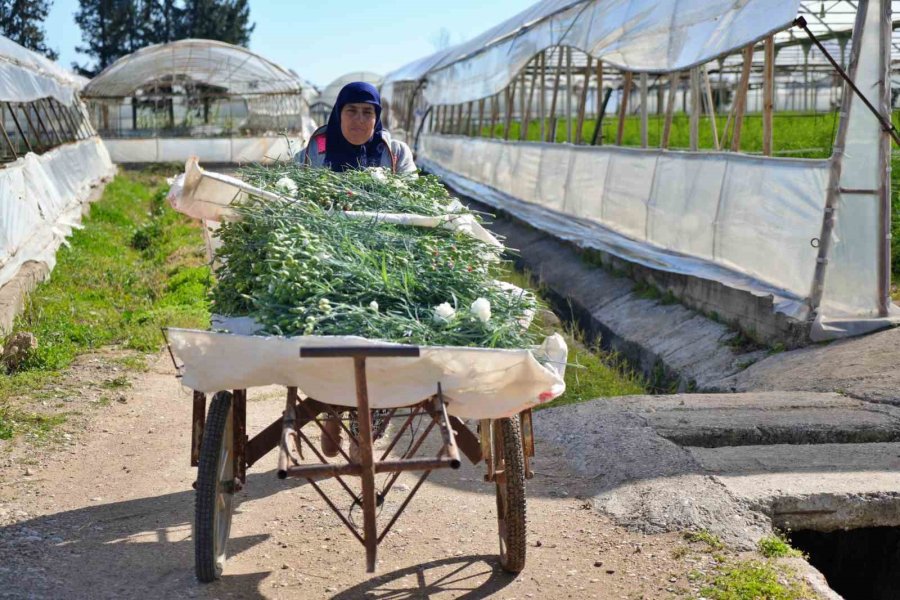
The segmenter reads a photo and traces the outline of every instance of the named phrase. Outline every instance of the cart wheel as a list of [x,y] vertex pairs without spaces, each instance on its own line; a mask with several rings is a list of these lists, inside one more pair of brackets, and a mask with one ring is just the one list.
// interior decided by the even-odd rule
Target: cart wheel
[[232,393],[221,390],[213,397],[206,422],[201,448],[196,489],[194,531],[196,576],[200,582],[209,583],[221,576],[226,558],[226,547],[231,525],[234,491],[234,447]]
[[526,556],[526,510],[524,453],[519,418],[515,417],[494,422],[495,446],[499,472],[495,478],[501,566],[508,572],[517,573],[524,569]]

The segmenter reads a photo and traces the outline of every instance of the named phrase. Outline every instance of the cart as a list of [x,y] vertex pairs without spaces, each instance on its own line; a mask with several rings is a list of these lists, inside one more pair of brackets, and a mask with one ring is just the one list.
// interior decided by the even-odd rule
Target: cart
[[[375,456],[373,421],[366,370],[366,359],[419,357],[419,347],[332,346],[300,348],[300,359],[336,358],[352,362],[355,384],[355,401],[340,405],[325,403],[302,394],[298,387],[288,387],[283,415],[251,439],[246,434],[247,389],[216,392],[207,407],[207,393],[193,392],[191,464],[198,467],[194,530],[196,578],[205,583],[221,577],[225,563],[235,494],[246,484],[246,470],[274,449],[278,451],[277,477],[305,479],[365,549],[367,573],[375,570],[377,548],[434,469],[459,469],[462,455],[474,464],[485,461],[485,481],[495,486],[501,568],[515,574],[524,568],[526,557],[526,509],[525,480],[534,476],[529,466],[534,450],[530,408],[508,418],[479,420],[475,433],[458,417],[449,415],[440,382],[435,382],[434,394],[416,403],[377,412],[380,430],[388,422],[399,422],[380,458]],[[422,472],[388,522],[379,529],[376,511],[403,471]],[[348,494],[350,502],[361,506],[363,518],[361,528],[352,523],[317,482],[330,478],[335,479],[340,489]],[[339,456],[331,463],[309,438],[304,428],[316,428],[339,448]],[[358,444],[358,457],[344,451],[326,427],[327,422],[336,422],[352,444]],[[434,458],[417,456],[427,438],[436,429],[440,436],[440,450]],[[412,439],[407,449],[394,459],[390,455],[407,431]],[[381,493],[376,490],[375,475],[390,474]],[[348,478],[360,478],[361,492],[359,496],[347,482]],[[354,404],[358,433],[349,426]],[[307,461],[302,458],[304,448],[312,452]],[[425,427],[413,428],[414,422],[427,423]]]

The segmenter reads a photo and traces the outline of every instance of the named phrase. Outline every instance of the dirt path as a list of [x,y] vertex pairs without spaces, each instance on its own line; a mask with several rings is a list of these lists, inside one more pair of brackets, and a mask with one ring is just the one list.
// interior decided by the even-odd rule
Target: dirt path
[[[55,441],[34,447],[21,439],[0,447],[0,597],[19,598],[508,598],[661,598],[695,596],[699,584],[689,581],[687,573],[710,570],[714,558],[675,534],[648,536],[620,530],[578,498],[578,481],[569,479],[553,448],[540,448],[529,490],[529,559],[520,577],[507,576],[498,568],[494,497],[479,471],[468,465],[457,472],[438,473],[428,482],[381,547],[377,577],[365,575],[363,550],[308,486],[276,480],[274,453],[251,470],[234,518],[225,577],[215,584],[201,585],[194,580],[192,528],[195,470],[188,466],[190,395],[178,385],[167,356],[160,356],[146,373],[129,373],[132,386],[112,392],[97,383],[108,377],[108,354],[81,359],[55,393],[82,413],[55,435]],[[274,388],[251,393],[248,411],[251,434],[277,417],[283,405],[282,392]],[[385,511],[394,510],[404,493],[389,498]],[[412,486],[414,477],[403,475],[400,487]]]

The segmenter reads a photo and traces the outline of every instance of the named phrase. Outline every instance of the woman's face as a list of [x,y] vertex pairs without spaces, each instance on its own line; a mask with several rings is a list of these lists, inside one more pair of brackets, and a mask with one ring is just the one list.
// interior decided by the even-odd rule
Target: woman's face
[[373,105],[366,103],[348,103],[342,108],[341,115],[341,130],[344,137],[348,142],[354,145],[361,145],[366,143],[373,136],[376,120],[376,111]]

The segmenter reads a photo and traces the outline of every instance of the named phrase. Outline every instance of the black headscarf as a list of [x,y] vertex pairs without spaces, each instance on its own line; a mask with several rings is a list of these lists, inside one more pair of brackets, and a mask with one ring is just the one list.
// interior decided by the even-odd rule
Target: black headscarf
[[[326,162],[333,171],[342,172],[347,169],[365,168],[370,162],[377,163],[380,153],[380,147],[382,143],[381,103],[379,93],[373,85],[363,82],[353,82],[343,87],[338,96],[329,118],[326,133]],[[350,143],[343,135],[341,129],[341,112],[344,106],[353,103],[365,103],[373,105],[376,113],[376,121],[372,138],[362,145],[358,146]]]

